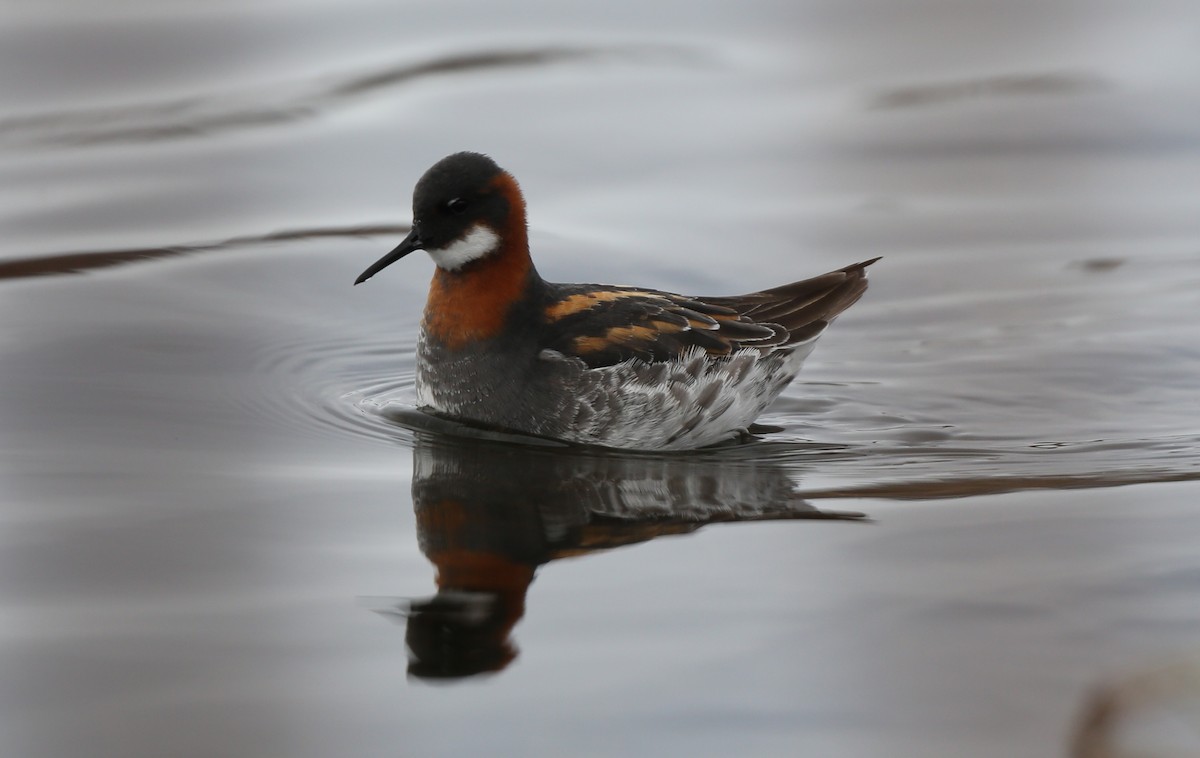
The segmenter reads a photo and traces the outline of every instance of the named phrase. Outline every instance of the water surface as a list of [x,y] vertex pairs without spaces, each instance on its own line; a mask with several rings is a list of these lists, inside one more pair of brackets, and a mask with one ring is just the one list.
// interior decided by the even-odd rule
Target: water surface
[[[1086,687],[1105,674],[1200,645],[1200,514],[1194,506],[1200,474],[1200,94],[1196,8],[1178,1],[1138,9],[1064,1],[1004,5],[846,3],[405,4],[85,4],[9,2],[0,22],[0,648],[0,754],[17,756],[266,755],[1061,755]],[[610,455],[449,438],[396,422],[413,400],[413,345],[431,263],[414,257],[360,288],[352,279],[406,232],[411,184],[439,156],[461,149],[486,150],[520,179],[529,199],[535,260],[547,279],[632,283],[703,295],[751,291],[880,255],[867,296],[830,329],[798,379],[762,419],[783,429],[746,446],[679,457]]]

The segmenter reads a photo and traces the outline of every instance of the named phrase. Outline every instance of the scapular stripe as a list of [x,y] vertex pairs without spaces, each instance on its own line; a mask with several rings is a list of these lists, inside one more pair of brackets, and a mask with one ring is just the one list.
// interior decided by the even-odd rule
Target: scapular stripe
[[590,310],[601,304],[631,297],[655,297],[654,293],[635,290],[595,290],[590,292],[576,293],[560,301],[551,304],[544,310],[547,321],[557,321],[569,316]]

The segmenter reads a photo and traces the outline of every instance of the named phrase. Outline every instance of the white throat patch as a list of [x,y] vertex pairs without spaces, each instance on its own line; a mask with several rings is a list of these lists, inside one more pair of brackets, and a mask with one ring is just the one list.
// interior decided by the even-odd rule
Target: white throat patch
[[440,269],[453,271],[472,261],[479,259],[494,252],[499,242],[499,236],[486,225],[476,224],[468,233],[443,249],[425,249]]

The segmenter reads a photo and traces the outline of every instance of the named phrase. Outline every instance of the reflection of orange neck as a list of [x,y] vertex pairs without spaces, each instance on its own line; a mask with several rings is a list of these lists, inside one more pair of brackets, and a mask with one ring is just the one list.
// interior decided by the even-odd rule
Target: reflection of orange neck
[[496,619],[500,624],[500,633],[505,636],[523,615],[526,593],[534,575],[535,567],[527,564],[517,563],[499,554],[453,548],[427,554],[438,570],[437,583],[439,591],[458,590],[495,593],[499,606]]

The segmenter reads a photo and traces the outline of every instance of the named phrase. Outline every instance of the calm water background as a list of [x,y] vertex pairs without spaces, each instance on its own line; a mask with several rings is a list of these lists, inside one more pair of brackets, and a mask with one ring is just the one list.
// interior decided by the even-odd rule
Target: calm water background
[[[1084,688],[1105,674],[1200,645],[1200,47],[1200,7],[1192,2],[622,2],[609,3],[113,2],[5,0],[0,9],[0,728],[2,756],[656,755],[1031,756],[1061,754]],[[707,295],[750,291],[880,255],[869,294],[827,334],[800,378],[765,417],[785,431],[726,455],[653,462],[480,449],[426,438],[390,420],[412,397],[412,350],[431,262],[414,258],[361,288],[349,283],[404,233],[411,184],[433,160],[461,148],[488,151],[524,183],[538,267],[549,279],[627,282]],[[405,621],[372,611],[431,595],[466,553],[539,569],[511,638],[518,657],[497,673],[437,684],[408,676]],[[866,511],[872,524],[795,520],[709,526],[683,538],[705,521],[773,515],[779,483],[793,483],[815,508]],[[465,536],[428,516],[426,498],[458,504],[477,531]]]

